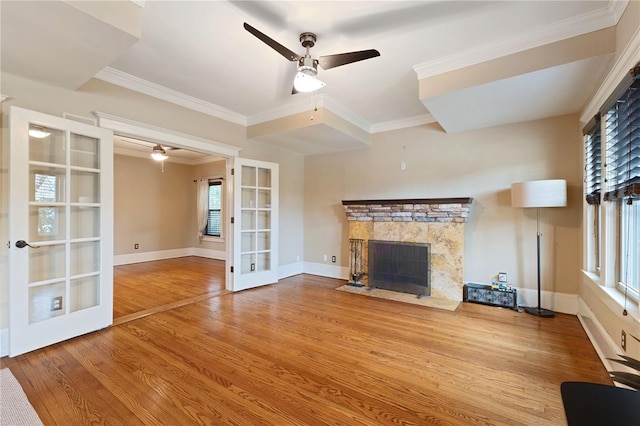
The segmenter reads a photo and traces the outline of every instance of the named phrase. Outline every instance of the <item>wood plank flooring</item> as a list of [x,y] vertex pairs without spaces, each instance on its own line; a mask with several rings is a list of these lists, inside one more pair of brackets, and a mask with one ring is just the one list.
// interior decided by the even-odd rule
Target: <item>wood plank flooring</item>
[[114,302],[113,313],[116,324],[153,313],[173,308],[204,299],[213,295],[218,295],[225,292],[225,261],[193,256],[157,261],[114,266]]
[[560,382],[573,380],[612,384],[575,316],[561,314],[549,319],[477,304],[464,304],[455,312],[366,297],[334,290],[345,282],[309,275],[297,275],[267,287],[222,295],[139,319],[16,357],[1,360],[16,376],[45,425],[113,424],[118,425],[183,425],[200,424],[223,425],[566,425],[560,394]]

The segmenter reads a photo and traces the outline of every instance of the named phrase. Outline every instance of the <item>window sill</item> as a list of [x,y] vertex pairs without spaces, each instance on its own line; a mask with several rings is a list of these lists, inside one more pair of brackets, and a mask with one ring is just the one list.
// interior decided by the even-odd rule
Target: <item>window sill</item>
[[[601,284],[601,278],[596,274],[583,270],[582,272],[586,279],[585,281],[588,285],[612,311],[622,313],[625,306],[624,294],[618,289],[614,287],[608,287]],[[638,302],[632,298],[627,297],[626,308],[629,318],[634,322],[640,324],[640,315]]]
[[202,243],[203,242],[220,243],[224,243],[224,237],[220,237],[208,236],[204,235],[202,239]]

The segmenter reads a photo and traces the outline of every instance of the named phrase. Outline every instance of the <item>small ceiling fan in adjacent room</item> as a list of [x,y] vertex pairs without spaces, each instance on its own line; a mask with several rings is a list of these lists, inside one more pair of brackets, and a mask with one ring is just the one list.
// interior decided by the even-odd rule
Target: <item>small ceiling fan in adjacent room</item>
[[380,54],[377,50],[373,49],[321,56],[317,59],[312,58],[309,52],[310,48],[314,46],[317,38],[315,34],[310,32],[305,32],[300,35],[299,39],[306,52],[304,56],[300,56],[250,25],[244,22],[244,28],[249,32],[290,61],[294,62],[298,62],[298,71],[294,80],[292,94],[300,92],[311,92],[319,89],[326,84],[317,78],[317,67],[318,65],[325,70],[355,62],[380,56]]
[[161,145],[157,144],[152,148],[151,158],[157,161],[161,161],[165,160],[169,158],[167,154],[166,156],[166,151]]

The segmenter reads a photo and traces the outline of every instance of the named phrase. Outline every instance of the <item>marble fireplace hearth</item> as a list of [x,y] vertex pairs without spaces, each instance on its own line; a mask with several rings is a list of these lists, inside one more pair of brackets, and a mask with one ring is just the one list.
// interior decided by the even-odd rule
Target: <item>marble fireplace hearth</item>
[[368,287],[368,240],[374,240],[417,243],[427,243],[431,245],[431,280],[430,296],[456,301],[462,301],[464,281],[464,245],[465,225],[468,220],[472,198],[440,198],[436,199],[361,200],[342,201],[348,221],[349,240],[358,239],[363,240],[363,246],[360,253],[364,275],[361,282]]

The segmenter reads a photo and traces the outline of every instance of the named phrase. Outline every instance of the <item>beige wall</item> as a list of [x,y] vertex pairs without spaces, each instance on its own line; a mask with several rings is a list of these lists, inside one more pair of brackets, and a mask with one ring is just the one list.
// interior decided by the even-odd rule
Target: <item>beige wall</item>
[[[195,191],[192,166],[175,163],[165,162],[164,172],[161,171],[161,164],[153,160],[135,157],[116,155],[114,159],[114,255],[159,251],[192,247],[195,243],[196,225]],[[134,249],[135,243],[139,244],[139,250]]]
[[[568,181],[569,203],[567,208],[544,210],[542,219],[543,229],[543,289],[564,293],[577,293],[580,263],[581,185],[582,174],[581,167],[582,148],[576,115],[560,117],[455,134],[446,134],[435,124],[373,135],[372,148],[305,157],[305,261],[322,263],[323,254],[338,255],[338,263],[348,267],[348,239],[346,219],[340,200],[457,197],[472,197],[471,214],[466,233],[465,277],[467,281],[490,282],[499,270],[507,272],[512,283],[519,288],[536,288],[536,231],[535,212],[510,208],[510,185],[514,182],[537,179],[562,178]],[[406,170],[401,170],[401,162],[406,163]]]

